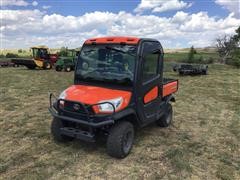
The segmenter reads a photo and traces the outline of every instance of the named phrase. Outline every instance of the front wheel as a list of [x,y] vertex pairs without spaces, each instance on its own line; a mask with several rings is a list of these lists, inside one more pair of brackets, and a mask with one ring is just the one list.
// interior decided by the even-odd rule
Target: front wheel
[[67,66],[63,69],[67,72],[70,72],[71,71],[71,67],[69,66]]
[[117,158],[123,158],[127,156],[130,152],[131,151],[134,139],[134,129],[133,125],[130,122],[124,121],[117,124],[112,127],[108,136],[107,143],[107,151],[110,156]]
[[56,142],[65,142],[72,141],[73,139],[72,137],[66,136],[61,134],[60,129],[64,127],[63,124],[63,122],[61,121],[62,120],[54,117],[52,121],[51,128],[51,133],[53,137]]
[[156,122],[158,126],[163,127],[167,127],[171,124],[173,115],[172,105],[169,103],[165,106],[167,106],[165,110],[164,115]]
[[55,70],[59,72],[62,71],[62,67],[58,65],[55,67]]

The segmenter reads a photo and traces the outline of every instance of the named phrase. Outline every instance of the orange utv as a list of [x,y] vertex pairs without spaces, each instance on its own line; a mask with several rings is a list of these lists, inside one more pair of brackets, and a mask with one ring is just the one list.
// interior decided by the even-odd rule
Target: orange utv
[[61,142],[70,141],[74,139],[78,139],[90,142],[95,142],[98,137],[104,137],[106,140],[107,153],[111,156],[118,158],[124,158],[130,153],[134,140],[135,131],[140,128],[154,122],[161,127],[168,127],[172,121],[173,111],[170,102],[175,100],[173,95],[178,89],[178,80],[170,79],[163,77],[163,60],[164,54],[163,49],[159,41],[152,39],[129,37],[104,37],[86,40],[80,52],[75,70],[74,84],[62,92],[57,99],[52,93],[50,96],[50,105],[49,110],[53,117],[51,126],[51,130],[54,140]]

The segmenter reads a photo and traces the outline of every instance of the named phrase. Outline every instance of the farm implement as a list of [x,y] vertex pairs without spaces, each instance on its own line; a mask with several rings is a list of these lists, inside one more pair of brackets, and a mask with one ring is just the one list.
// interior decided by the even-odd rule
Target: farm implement
[[56,54],[50,54],[48,48],[44,46],[38,46],[36,47],[31,47],[32,53],[33,58],[32,59],[20,58],[15,58],[11,60],[11,62],[17,65],[21,65],[25,66],[29,69],[41,68],[42,69],[51,69],[56,62],[58,58],[58,55]]
[[173,71],[180,73],[178,74],[181,75],[207,75],[208,71],[208,67],[207,65],[199,64],[176,64],[174,65],[173,66]]
[[15,64],[15,63],[8,61],[1,61],[0,59],[0,67],[16,67],[20,66]]

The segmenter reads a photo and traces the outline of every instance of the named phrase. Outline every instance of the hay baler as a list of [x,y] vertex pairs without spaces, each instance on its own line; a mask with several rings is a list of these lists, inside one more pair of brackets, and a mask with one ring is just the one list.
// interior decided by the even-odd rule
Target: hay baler
[[29,69],[34,69],[38,67],[38,68],[45,69],[51,69],[58,59],[58,55],[56,54],[51,54],[49,53],[49,49],[45,46],[38,46],[34,47],[31,47],[32,53],[32,59],[22,58],[16,58],[11,60],[14,64],[18,65],[22,65],[27,67]]

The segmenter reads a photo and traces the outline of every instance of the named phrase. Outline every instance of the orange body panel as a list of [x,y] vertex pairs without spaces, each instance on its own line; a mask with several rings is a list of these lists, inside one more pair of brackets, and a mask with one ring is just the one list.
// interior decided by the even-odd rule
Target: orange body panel
[[[72,101],[76,101],[80,102],[84,104],[91,105],[99,103],[101,101],[109,100],[114,99],[121,97],[123,98],[123,101],[120,107],[117,111],[119,111],[125,108],[129,104],[131,97],[132,93],[128,91],[118,90],[100,87],[93,86],[77,85],[73,85],[71,86],[65,90],[66,95],[65,99],[68,100]],[[96,108],[94,108],[95,112],[97,111]]]
[[149,91],[149,92],[145,94],[144,98],[144,102],[145,104],[149,102],[150,102],[158,97],[158,86],[155,86],[154,88]]
[[110,43],[108,44],[114,43],[118,44],[121,43],[132,44],[136,44],[138,43],[140,39],[135,37],[123,37],[119,36],[121,37],[115,36],[117,37],[108,37],[94,38],[86,40],[84,44],[93,44],[91,43],[103,44]]
[[164,97],[171,94],[176,92],[178,88],[178,81],[173,81],[175,82],[166,83],[168,84],[163,85],[163,95],[162,96]]

